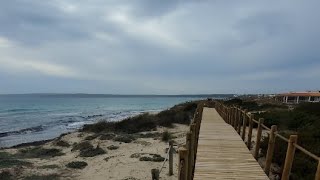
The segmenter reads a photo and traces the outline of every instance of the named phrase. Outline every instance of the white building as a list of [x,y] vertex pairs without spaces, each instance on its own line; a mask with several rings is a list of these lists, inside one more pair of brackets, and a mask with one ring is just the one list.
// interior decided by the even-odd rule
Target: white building
[[282,102],[284,103],[293,104],[297,104],[303,102],[320,102],[320,91],[316,91],[318,92],[294,92],[279,94],[276,97],[277,100]]

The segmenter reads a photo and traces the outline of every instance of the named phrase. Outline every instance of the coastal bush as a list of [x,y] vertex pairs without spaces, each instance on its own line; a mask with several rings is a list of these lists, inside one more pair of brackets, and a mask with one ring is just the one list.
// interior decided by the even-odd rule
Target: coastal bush
[[81,150],[79,156],[82,157],[93,157],[99,155],[106,154],[106,151],[101,148],[98,146],[95,148],[89,148]]
[[107,162],[111,159],[115,157],[118,157],[116,156],[110,156],[103,159]]
[[114,131],[114,126],[115,122],[99,121],[99,122],[92,124],[88,124],[83,126],[82,131],[89,132],[99,133],[105,131]]
[[119,146],[118,146],[110,145],[112,146],[108,146],[107,149],[111,150],[115,150],[119,148]]
[[149,161],[158,162],[162,162],[166,159],[165,158],[157,154],[152,154],[152,157],[148,156],[144,156],[139,158],[139,161]]
[[55,164],[51,164],[53,165],[46,165],[40,166],[37,168],[44,169],[55,169],[59,168],[59,166]]
[[162,111],[156,115],[157,119],[157,124],[161,126],[168,127],[172,127],[172,123],[185,124],[190,124],[190,122],[196,109],[198,104],[194,102],[189,102],[181,104],[180,104],[173,107],[167,110]]
[[112,133],[102,133],[104,134],[100,134],[99,140],[109,140],[113,139],[116,135]]
[[121,180],[139,180],[139,179],[132,177],[127,177],[123,179]]
[[[298,134],[298,144],[316,155],[320,154],[320,128],[320,113],[320,103],[306,103],[304,104],[300,104],[290,111],[286,110],[280,110],[278,109],[269,111],[260,115],[260,117],[265,118],[265,122],[269,122],[268,126],[274,124],[278,125],[279,129],[279,133],[288,138],[292,134]],[[317,162],[307,156],[300,151],[296,151],[290,179],[307,179],[314,179],[314,175],[316,171],[317,166]],[[273,161],[282,167],[285,159],[287,147],[287,143],[277,138],[276,140]],[[268,138],[264,138],[261,145],[261,152],[265,157],[268,143]]]
[[13,180],[14,179],[12,174],[8,171],[4,171],[0,172],[0,179],[3,180]]
[[138,134],[136,135],[140,138],[157,138],[163,135],[161,134],[163,133],[156,132],[154,133],[145,133],[143,134],[141,133],[142,134]]
[[31,166],[32,164],[31,162],[23,161],[16,159],[0,159],[0,168],[10,168],[14,166]]
[[278,127],[278,129],[287,129],[287,125],[290,121],[292,117],[291,112],[290,112],[286,110],[278,110],[274,111],[270,111],[258,114],[255,114],[255,119],[264,118],[264,124],[269,127],[270,127],[273,125],[277,125]]
[[239,106],[241,105],[243,101],[241,99],[237,98],[234,98],[226,101],[224,101],[224,104],[228,105],[232,105]]
[[167,142],[172,139],[172,134],[170,132],[166,131],[165,130],[162,134],[162,136],[161,140]]
[[230,106],[234,105],[235,106],[239,106],[243,109],[247,109],[249,111],[261,111],[278,109],[281,110],[287,110],[288,108],[288,106],[280,104],[274,103],[275,104],[268,103],[258,104],[256,101],[252,100],[244,100],[237,98],[232,99],[227,101],[222,102],[226,105]]
[[115,130],[118,132],[130,133],[134,133],[146,131],[151,131],[151,130],[156,128],[157,125],[155,120],[154,115],[153,115],[146,113],[144,114],[128,118],[119,122],[115,123]]
[[152,161],[154,159],[151,157],[140,157],[139,160],[142,161]]
[[320,103],[302,103],[298,105],[295,109],[296,111],[308,113],[316,116],[320,117]]
[[128,135],[121,135],[116,137],[115,136],[114,140],[120,142],[129,143],[133,141],[134,140],[136,139],[132,136]]
[[25,158],[48,158],[58,156],[64,155],[64,153],[62,153],[60,149],[53,148],[49,149],[44,148],[40,147],[33,147],[35,148],[30,148],[20,149],[17,155],[20,157]]
[[90,140],[88,141],[96,139],[99,135],[100,134],[96,134],[94,135],[90,135],[85,138],[85,140]]
[[9,168],[15,166],[28,166],[32,165],[32,163],[27,161],[23,161],[16,158],[20,158],[16,156],[18,155],[12,154],[10,154],[6,152],[0,152],[0,168]]
[[82,151],[81,150],[93,148],[93,146],[90,142],[86,141],[85,141],[78,143],[74,143],[72,148],[71,151],[75,151],[78,150]]
[[57,146],[64,147],[70,147],[70,144],[68,142],[61,140],[59,140],[55,142],[56,147]]
[[107,132],[124,133],[129,133],[131,134],[141,132],[150,131],[154,130],[158,126],[173,127],[173,123],[185,124],[189,124],[197,107],[198,102],[187,102],[185,103],[179,104],[167,110],[162,111],[155,115],[153,114],[146,113],[132,117],[130,117],[118,122],[113,122],[101,121],[94,124],[84,125],[82,131],[86,132],[103,133]]
[[75,161],[68,163],[66,166],[66,167],[76,169],[81,169],[85,168],[88,164],[86,162],[82,161]]
[[49,174],[51,175],[33,175],[25,177],[23,180],[58,180],[60,179],[58,175],[54,174]]

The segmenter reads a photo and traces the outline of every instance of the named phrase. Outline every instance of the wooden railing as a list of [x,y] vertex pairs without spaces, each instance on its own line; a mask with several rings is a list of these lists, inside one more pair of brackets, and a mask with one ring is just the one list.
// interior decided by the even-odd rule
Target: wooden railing
[[[277,132],[277,127],[278,126],[274,125],[269,128],[263,124],[264,119],[260,118],[259,120],[254,119],[254,115],[247,112],[247,111],[235,106],[229,107],[219,102],[216,102],[215,105],[216,110],[225,121],[227,123],[233,126],[234,128],[242,138],[244,142],[247,134],[247,146],[250,151],[251,147],[252,132],[254,123],[258,124],[257,131],[255,147],[253,155],[257,160],[259,154],[261,141],[262,131],[263,129],[266,130],[269,135],[269,139],[267,153],[264,168],[265,173],[269,176],[273,155],[275,146],[275,142],[276,138],[278,138],[288,143],[288,147],[287,149],[281,180],[288,180],[290,175],[296,149],[300,150],[303,153],[318,162],[317,170],[315,174],[315,180],[320,180],[320,158],[297,144],[298,135],[290,135],[289,140]],[[248,134],[246,132],[248,124]]]
[[199,133],[202,117],[203,107],[208,105],[206,104],[208,103],[199,103],[194,115],[194,117],[190,125],[190,129],[187,133],[186,138],[186,144],[179,148],[179,163],[178,176],[179,180],[192,180],[193,178],[195,164],[197,151],[199,135]]

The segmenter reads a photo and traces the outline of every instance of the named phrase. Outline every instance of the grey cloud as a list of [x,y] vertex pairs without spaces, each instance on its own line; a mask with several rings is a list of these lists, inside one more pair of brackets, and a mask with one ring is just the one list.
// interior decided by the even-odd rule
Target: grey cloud
[[[319,66],[320,54],[318,50],[320,40],[318,34],[320,26],[316,21],[320,14],[316,9],[319,4],[316,0],[307,3],[286,1],[282,2],[275,1],[259,3],[251,1],[234,2],[214,1],[150,1],[143,0],[135,1],[104,1],[100,0],[88,1],[64,1],[60,0],[50,1],[23,1],[8,1],[0,3],[0,46],[0,62],[8,62],[13,58],[17,64],[3,64],[0,73],[7,75],[1,79],[9,87],[3,92],[10,92],[21,85],[22,79],[30,82],[29,91],[35,91],[36,84],[48,84],[40,91],[64,91],[71,92],[78,91],[106,93],[115,92],[130,93],[211,93],[277,91],[300,88],[292,83],[294,78],[307,89],[317,88],[315,84],[319,84],[320,75],[314,69]],[[52,73],[45,73],[38,68],[46,66]],[[1,47],[4,41],[10,42],[11,46]],[[43,78],[33,78],[39,74]],[[52,85],[45,80],[52,80]],[[69,70],[73,73],[64,73]]]

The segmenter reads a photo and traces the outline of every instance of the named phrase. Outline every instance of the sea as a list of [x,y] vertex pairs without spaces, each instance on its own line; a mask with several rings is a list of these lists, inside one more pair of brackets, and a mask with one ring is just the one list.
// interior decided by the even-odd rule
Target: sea
[[63,133],[74,131],[80,128],[85,124],[89,124],[100,121],[119,121],[129,117],[148,112],[158,112],[169,108],[179,103],[195,100],[208,98],[221,99],[227,98],[233,95],[182,95],[176,96],[146,95],[116,95],[94,94],[18,94],[16,95],[0,95],[0,148],[9,147],[21,144],[51,139],[57,137]]

